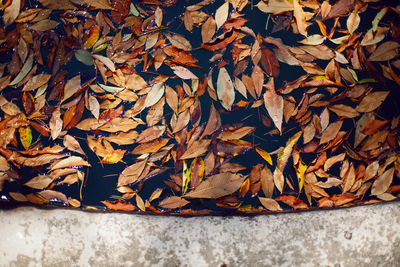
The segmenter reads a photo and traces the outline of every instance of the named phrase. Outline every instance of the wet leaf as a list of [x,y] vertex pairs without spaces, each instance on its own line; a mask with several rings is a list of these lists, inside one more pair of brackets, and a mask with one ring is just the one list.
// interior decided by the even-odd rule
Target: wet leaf
[[32,139],[32,131],[30,127],[29,126],[26,126],[18,128],[20,139],[21,142],[25,150],[29,149],[30,145],[31,147]]
[[3,19],[5,26],[7,26],[14,22],[14,21],[18,16],[20,11],[21,1],[22,0],[12,0],[10,5],[4,9],[3,18]]
[[370,61],[385,61],[390,60],[398,56],[398,50],[400,46],[400,44],[396,42],[392,41],[388,41],[386,42],[381,44],[371,55],[368,59]]
[[198,185],[196,188],[184,196],[188,198],[216,198],[228,195],[233,193],[239,189],[244,179],[244,176],[240,174],[226,173],[221,173],[209,177]]
[[336,121],[328,126],[323,132],[320,140],[320,144],[323,144],[328,142],[332,140],[336,137],[342,126],[343,122],[344,121]]
[[57,108],[52,114],[52,116],[50,120],[49,125],[51,132],[51,136],[54,141],[60,134],[62,130],[63,124],[63,122],[61,118],[61,113],[60,108]]
[[224,24],[228,17],[229,9],[229,2],[226,2],[220,6],[216,11],[215,16],[215,21],[217,29],[218,29]]
[[225,109],[230,110],[234,102],[235,97],[235,93],[232,81],[229,75],[227,70],[225,68],[221,68],[219,72],[217,83],[217,93],[218,97],[220,100],[222,105]]
[[118,186],[123,186],[128,184],[135,183],[142,173],[147,163],[148,162],[144,160],[133,164],[124,169],[121,173],[118,179]]
[[382,194],[387,191],[392,182],[394,174],[394,168],[391,168],[387,170],[381,175],[376,179],[372,186],[371,193],[371,195],[378,195]]
[[377,91],[379,92],[374,92],[364,97],[360,103],[355,109],[359,112],[369,112],[374,110],[378,108],[384,101],[389,94],[389,91]]
[[61,103],[68,99],[81,89],[81,78],[79,74],[78,74],[66,82],[64,89],[63,96],[61,100]]
[[282,209],[277,201],[271,198],[264,198],[260,197],[258,198],[263,206],[267,209],[271,211],[281,211]]
[[168,209],[175,209],[180,208],[185,206],[190,202],[180,197],[176,196],[172,196],[164,199],[158,204],[160,207]]
[[260,148],[256,147],[256,150],[259,155],[267,162],[268,162],[269,165],[272,165],[272,159],[270,154],[266,151]]
[[36,189],[43,189],[50,185],[51,182],[53,181],[49,176],[45,175],[40,175],[31,179],[23,185]]
[[195,141],[190,145],[189,145],[187,149],[184,153],[180,158],[181,160],[185,159],[194,158],[203,155],[207,150],[211,142],[211,140],[204,139]]
[[350,106],[341,104],[336,105],[330,106],[329,105],[328,109],[334,112],[339,116],[341,116],[347,118],[352,118],[356,117],[360,115],[355,109]]
[[128,15],[130,8],[130,0],[113,0],[112,3],[112,7],[111,16],[114,22],[118,24],[122,23],[127,15]]
[[111,201],[105,200],[107,201],[101,201],[107,208],[112,210],[127,211],[134,211],[138,208],[132,204],[124,201],[116,200],[118,201]]
[[189,70],[188,69],[181,66],[171,66],[171,68],[178,77],[182,79],[198,79],[198,77],[196,76]]
[[276,94],[275,90],[272,86],[272,88],[268,88],[263,97],[265,106],[269,114],[275,125],[279,131],[280,132],[282,132],[282,126],[283,114],[284,102],[282,96]]

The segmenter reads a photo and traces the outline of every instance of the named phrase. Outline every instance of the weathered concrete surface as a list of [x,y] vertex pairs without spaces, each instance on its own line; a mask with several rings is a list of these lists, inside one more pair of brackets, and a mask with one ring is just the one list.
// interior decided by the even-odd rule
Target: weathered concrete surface
[[400,266],[400,202],[391,204],[360,207],[348,209],[251,217],[205,217],[189,218],[144,216],[121,214],[104,214],[65,210],[41,210],[30,208],[20,208],[9,211],[0,211],[0,266],[7,266],[197,266],[219,266],[225,262],[229,266]]

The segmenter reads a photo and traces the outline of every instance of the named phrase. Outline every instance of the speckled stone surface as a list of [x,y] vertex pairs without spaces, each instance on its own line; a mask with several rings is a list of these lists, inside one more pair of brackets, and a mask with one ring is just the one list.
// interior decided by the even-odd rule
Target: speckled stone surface
[[219,266],[224,263],[231,266],[400,266],[400,202],[388,204],[359,207],[346,209],[248,217],[193,217],[189,218],[144,216],[113,213],[106,214],[67,210],[42,210],[28,207],[5,211],[0,209],[0,266]]

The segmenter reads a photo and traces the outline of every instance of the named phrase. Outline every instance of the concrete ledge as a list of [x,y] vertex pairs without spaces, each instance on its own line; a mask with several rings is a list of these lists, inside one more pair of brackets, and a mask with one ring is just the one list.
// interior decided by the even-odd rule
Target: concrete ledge
[[400,266],[400,202],[388,204],[357,207],[346,209],[248,217],[194,217],[190,218],[142,216],[113,213],[101,214],[67,210],[41,210],[28,207],[5,211],[0,209],[0,226],[0,266],[7,266],[197,266],[219,266],[225,262],[229,266]]

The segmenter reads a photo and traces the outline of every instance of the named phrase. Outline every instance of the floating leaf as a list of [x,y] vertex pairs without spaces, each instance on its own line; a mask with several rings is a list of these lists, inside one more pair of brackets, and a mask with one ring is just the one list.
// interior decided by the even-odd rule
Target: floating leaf
[[217,83],[217,93],[218,97],[220,100],[222,105],[225,109],[230,110],[234,102],[235,97],[235,93],[232,81],[226,69],[225,68],[221,68],[219,72]]
[[171,196],[173,197],[169,197],[162,200],[158,205],[163,208],[172,209],[180,208],[185,206],[190,202],[180,197],[176,196]]
[[209,17],[206,21],[202,26],[201,28],[202,44],[207,43],[211,40],[214,35],[216,31],[216,23],[212,16],[209,16]]
[[245,177],[240,174],[226,173],[222,173],[211,176],[202,182],[193,190],[184,196],[188,198],[216,198],[228,195],[233,193],[239,189]]
[[107,208],[112,210],[127,211],[134,211],[138,208],[132,204],[124,201],[116,200],[118,201],[111,201],[105,200],[107,201],[101,201]]
[[224,24],[228,17],[229,7],[229,1],[227,1],[219,7],[216,11],[215,16],[215,20],[217,29],[218,29]]
[[281,211],[282,209],[277,201],[273,200],[275,199],[267,198],[260,197],[258,198],[263,206],[267,209],[271,211]]
[[373,195],[379,195],[387,191],[392,182],[394,174],[394,168],[391,168],[387,170],[381,175],[376,179],[372,186],[371,193]]
[[377,91],[379,92],[374,92],[364,97],[360,103],[355,109],[359,112],[369,112],[374,110],[378,108],[384,101],[389,94],[391,92],[387,91]]
[[32,131],[30,127],[29,126],[26,126],[18,128],[19,133],[20,137],[20,140],[25,150],[29,149],[30,145],[31,147],[32,139]]

